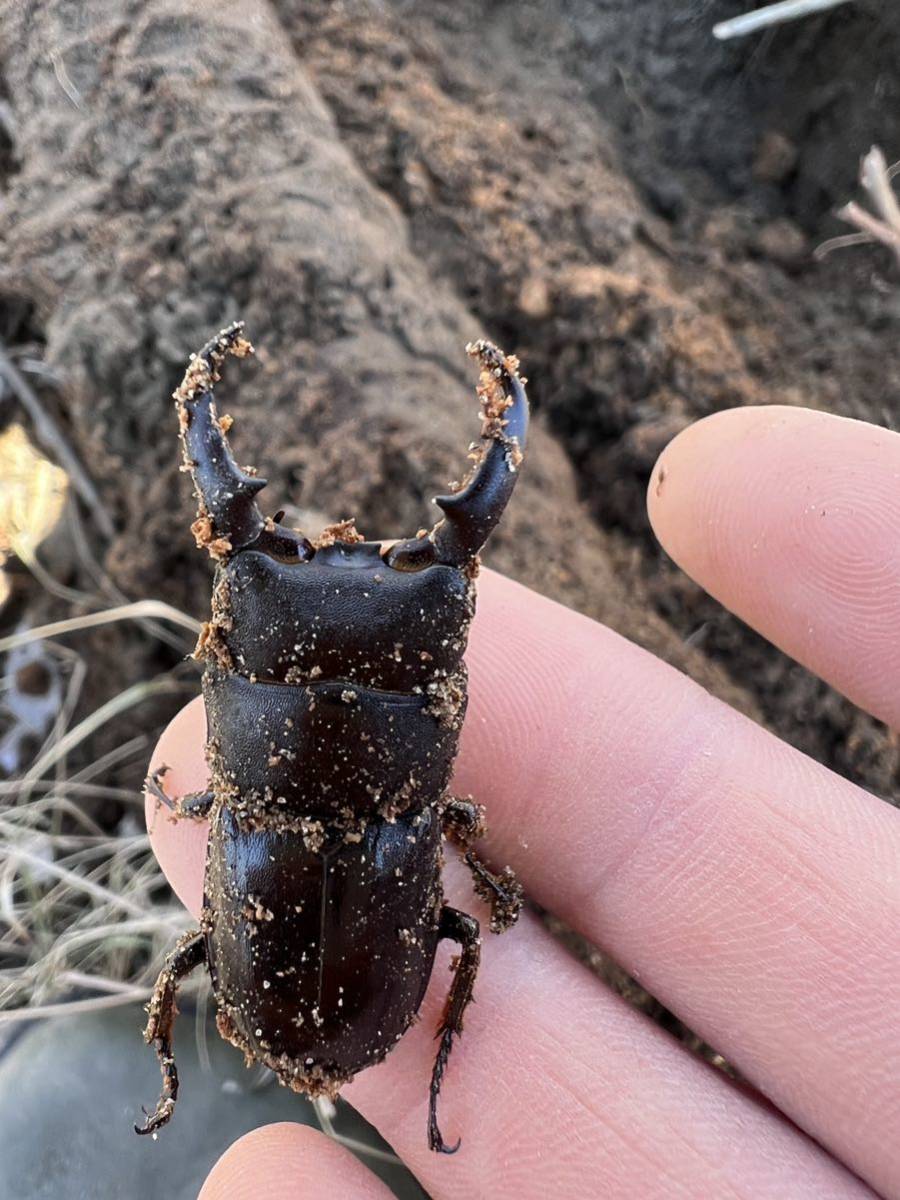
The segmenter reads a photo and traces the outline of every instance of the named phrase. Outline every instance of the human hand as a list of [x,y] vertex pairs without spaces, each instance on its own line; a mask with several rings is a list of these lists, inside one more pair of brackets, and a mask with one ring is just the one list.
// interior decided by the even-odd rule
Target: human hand
[[[381,1065],[363,1072],[343,1094],[382,1132],[435,1200],[624,1197],[860,1198],[900,1193],[900,813],[791,749],[672,669],[608,630],[489,572],[483,572],[469,652],[470,703],[453,790],[486,803],[490,828],[487,856],[515,868],[529,895],[602,947],[738,1068],[751,1086],[737,1087],[611,993],[526,913],[513,933],[486,941],[475,999],[441,1093],[441,1126],[463,1146],[453,1159],[428,1152],[425,1135],[433,1037],[450,978],[440,954],[421,1017]],[[864,424],[798,409],[764,408],[724,412],[684,431],[663,454],[648,491],[651,521],[665,549],[713,596],[878,718],[900,726],[900,436]],[[280,1124],[253,1132],[225,1153],[203,1187],[202,1200],[297,1200],[327,1190],[349,1200],[385,1200],[389,1192],[342,1148],[306,1127]],[[201,904],[205,826],[156,819],[152,801],[147,810],[155,852],[178,894],[196,916]],[[206,783],[203,706],[195,700],[166,729],[153,760],[170,765],[169,794],[201,790]],[[449,871],[450,902],[474,910],[469,884]]]

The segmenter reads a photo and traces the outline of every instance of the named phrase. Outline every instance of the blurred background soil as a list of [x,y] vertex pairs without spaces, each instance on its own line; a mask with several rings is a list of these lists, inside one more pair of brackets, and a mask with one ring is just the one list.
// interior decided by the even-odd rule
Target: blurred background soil
[[[862,247],[813,258],[816,246],[844,230],[832,212],[856,192],[859,160],[874,142],[900,157],[900,27],[889,6],[864,0],[731,44],[713,41],[712,24],[747,7],[738,0],[674,4],[659,0],[571,0],[511,3],[287,0],[221,5],[206,1],[4,0],[0,13],[0,345],[13,374],[0,377],[0,427],[19,421],[41,443],[22,401],[22,382],[81,465],[107,519],[79,502],[40,553],[44,571],[65,588],[114,601],[159,598],[200,619],[207,611],[211,567],[187,531],[194,512],[187,479],[179,473],[171,394],[189,353],[235,316],[244,317],[259,357],[231,370],[222,387],[240,455],[271,480],[262,501],[312,528],[351,514],[368,536],[410,535],[430,518],[427,499],[459,472],[478,423],[464,343],[484,333],[521,356],[537,418],[526,472],[486,561],[544,593],[614,626],[822,762],[887,798],[896,798],[900,753],[897,739],[731,617],[667,562],[648,529],[643,496],[656,454],[685,424],[725,407],[772,402],[817,407],[897,428],[900,423],[900,300],[896,264],[884,248]],[[122,689],[175,667],[188,645],[127,623],[79,635],[88,670],[77,712],[89,713]],[[84,611],[70,592],[49,589],[10,558],[11,593],[0,615],[8,630]],[[183,667],[178,691],[164,691],[99,728],[88,745],[94,758],[157,726],[196,685]],[[121,764],[117,783],[138,790],[145,757]]]

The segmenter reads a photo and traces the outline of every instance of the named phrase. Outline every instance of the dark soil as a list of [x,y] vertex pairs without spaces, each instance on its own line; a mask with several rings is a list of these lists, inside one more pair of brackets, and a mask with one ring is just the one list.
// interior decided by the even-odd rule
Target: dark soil
[[[900,155],[900,27],[885,5],[860,2],[756,38],[722,46],[710,38],[711,25],[744,4],[609,0],[495,4],[288,0],[231,7],[162,0],[122,3],[4,0],[0,11],[0,229],[0,332],[8,351],[35,346],[64,383],[42,382],[41,395],[90,472],[117,524],[115,542],[93,546],[116,585],[130,597],[157,596],[205,616],[210,566],[193,546],[189,489],[178,463],[171,395],[188,353],[234,316],[243,316],[260,353],[255,364],[232,367],[224,387],[242,455],[270,478],[269,509],[289,501],[314,525],[352,515],[367,535],[411,534],[428,519],[427,498],[458,473],[477,424],[464,343],[484,333],[520,355],[540,417],[520,491],[488,558],[493,565],[635,638],[818,759],[888,797],[896,792],[900,747],[881,728],[746,629],[671,567],[653,544],[642,494],[657,451],[688,421],[726,406],[772,402],[809,405],[900,426],[900,291],[889,256],[872,248],[812,259],[814,246],[840,229],[830,210],[854,192],[858,159],[873,141]],[[98,639],[92,701],[173,661],[171,650],[122,626]],[[86,582],[77,558],[68,580]]]

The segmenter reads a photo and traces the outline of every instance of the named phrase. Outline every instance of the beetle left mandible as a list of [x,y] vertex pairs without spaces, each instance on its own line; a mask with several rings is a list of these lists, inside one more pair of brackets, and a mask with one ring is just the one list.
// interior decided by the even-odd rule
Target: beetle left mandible
[[471,476],[453,493],[436,500],[444,515],[430,532],[388,547],[361,538],[350,521],[328,528],[314,542],[261,512],[255,498],[266,482],[236,464],[227,442],[230,419],[216,413],[212,393],[226,358],[253,353],[238,322],[224,330],[193,358],[175,396],[185,457],[199,503],[194,538],[217,562],[211,614],[198,642],[208,723],[209,792],[171,800],[164,791],[164,769],[147,780],[147,789],[179,817],[210,821],[201,926],[183,937],[169,956],[151,998],[145,1040],[155,1045],[164,1085],[157,1106],[137,1132],[152,1133],[171,1119],[179,1087],[172,1046],[177,982],[202,963],[210,970],[221,1035],[275,1072],[282,1083],[307,1095],[332,1097],[359,1071],[381,1060],[411,1024],[422,1002],[440,939],[454,940],[461,950],[443,1017],[430,1088],[428,1136],[431,1149],[450,1153],[439,1132],[435,1107],[451,1048],[471,998],[482,948],[476,919],[443,903],[441,842],[447,836],[461,846],[478,894],[491,905],[491,929],[498,933],[516,923],[523,891],[509,868],[494,874],[470,849],[486,830],[482,806],[446,795],[466,707],[467,679],[463,655],[474,607],[479,552],[501,515],[519,475],[529,410],[516,360],[483,340],[468,348],[481,367],[482,434]]

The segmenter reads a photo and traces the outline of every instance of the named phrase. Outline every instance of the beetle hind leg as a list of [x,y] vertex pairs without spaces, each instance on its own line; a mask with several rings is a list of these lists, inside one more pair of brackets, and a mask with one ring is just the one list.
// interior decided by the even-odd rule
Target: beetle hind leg
[[177,984],[206,959],[204,935],[199,931],[194,931],[183,936],[169,955],[157,980],[148,1008],[149,1019],[144,1034],[145,1041],[153,1045],[159,1060],[163,1083],[161,1093],[154,1112],[148,1114],[143,1126],[134,1125],[135,1132],[142,1135],[153,1133],[168,1122],[174,1110],[178,1092],[178,1076],[172,1049],[172,1031],[177,1014],[176,999]]
[[446,905],[441,911],[438,939],[449,939],[459,943],[461,951],[442,1020],[438,1030],[439,1046],[433,1069],[430,1090],[428,1133],[429,1149],[446,1154],[456,1153],[461,1141],[450,1147],[442,1139],[437,1120],[437,1102],[454,1038],[462,1032],[464,1013],[473,996],[473,988],[479,965],[481,944],[477,919]]

